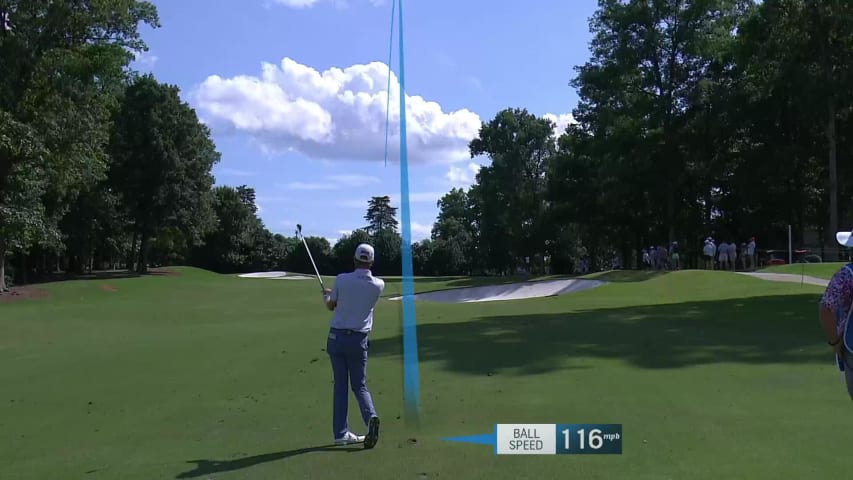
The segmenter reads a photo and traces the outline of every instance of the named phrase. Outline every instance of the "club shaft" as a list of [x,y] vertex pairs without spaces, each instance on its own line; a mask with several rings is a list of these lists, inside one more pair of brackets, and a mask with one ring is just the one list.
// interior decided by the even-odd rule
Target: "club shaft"
[[305,246],[307,252],[310,260],[315,271],[317,278],[324,293],[325,293],[325,287],[314,260],[310,250],[304,237],[300,231],[300,236],[304,246]]

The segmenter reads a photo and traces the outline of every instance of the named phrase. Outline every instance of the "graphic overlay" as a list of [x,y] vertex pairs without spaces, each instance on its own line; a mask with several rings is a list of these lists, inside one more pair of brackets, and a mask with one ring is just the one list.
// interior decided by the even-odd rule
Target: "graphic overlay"
[[555,424],[498,424],[496,428],[496,454],[500,455],[515,454],[539,455],[556,454]]
[[556,424],[557,442],[557,454],[622,454],[622,424]]
[[417,425],[419,421],[420,395],[416,318],[414,291],[413,270],[408,172],[406,104],[403,17],[402,0],[397,0],[398,21],[400,110],[400,167],[402,243],[401,247],[402,267],[402,323],[404,378],[404,408],[406,420]]
[[493,433],[477,435],[445,438],[446,441],[487,445],[492,446],[495,455],[566,455],[589,454],[622,454],[622,424],[496,424]]
[[388,153],[388,144],[390,121],[390,101],[392,69],[391,67],[393,58],[393,40],[395,13],[396,1],[392,0],[391,23],[389,43],[388,70],[388,75],[386,93],[386,115],[385,138],[384,163],[385,167],[387,167]]

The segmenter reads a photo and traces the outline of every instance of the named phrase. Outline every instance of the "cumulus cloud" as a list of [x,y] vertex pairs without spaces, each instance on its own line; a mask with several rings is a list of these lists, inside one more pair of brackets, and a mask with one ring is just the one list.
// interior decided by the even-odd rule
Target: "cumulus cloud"
[[480,171],[481,165],[474,162],[470,162],[464,167],[454,165],[451,165],[446,175],[447,179],[453,187],[459,187],[464,188],[473,184],[476,178],[476,174]]
[[143,51],[139,52],[134,52],[134,62],[137,67],[151,68],[155,65],[160,58],[149,51]]
[[555,136],[559,138],[566,130],[568,126],[572,124],[576,124],[577,122],[571,113],[561,114],[556,114],[548,113],[543,116],[546,119],[550,120],[556,124],[554,131],[555,132]]
[[[444,196],[447,192],[440,192],[435,191],[431,192],[410,192],[409,197],[410,203],[429,203],[434,206],[439,199]],[[369,197],[364,199],[347,199],[336,202],[336,205],[343,208],[354,208],[367,209]],[[387,194],[390,198],[392,207],[400,208],[400,194]],[[375,194],[378,195],[387,195],[385,194]]]
[[[431,236],[432,225],[423,224],[413,221],[411,223],[411,233],[412,241],[415,242],[428,238]],[[336,231],[340,236],[349,235],[355,230],[342,229]],[[398,232],[402,234],[402,229],[398,227]],[[333,244],[336,242],[330,242]]]
[[338,185],[353,187],[359,187],[371,184],[375,184],[380,182],[379,178],[372,176],[356,174],[343,174],[341,175],[333,175],[326,177],[330,180]]
[[253,176],[256,174],[251,171],[238,169],[228,168],[222,168],[217,171],[224,176],[239,177],[246,177]]
[[[352,65],[344,68],[332,67],[322,72],[285,57],[279,64],[263,63],[259,74],[224,78],[217,75],[208,76],[190,95],[203,121],[219,134],[238,133],[248,134],[268,152],[298,152],[317,160],[347,160],[380,161],[384,160],[388,66],[381,62]],[[446,112],[439,103],[421,97],[406,94],[408,154],[411,164],[448,163],[469,159],[468,142],[477,136],[481,123],[480,116],[466,109]],[[392,73],[389,114],[389,161],[399,161],[400,110],[399,105],[400,91],[396,75]]]
[[340,175],[332,175],[326,176],[324,180],[320,182],[300,182],[300,181],[285,183],[275,183],[276,187],[293,190],[336,190],[348,187],[361,187],[380,182],[379,178],[371,176],[355,174],[344,174]]
[[[348,0],[271,0],[275,4],[294,9],[305,9],[310,8],[322,3],[327,4],[332,4],[339,8],[348,7]],[[368,3],[374,6],[382,6],[386,4],[388,0],[367,0]]]
[[417,222],[411,221],[411,231],[412,241],[419,241],[430,237],[431,235],[432,225],[421,224]]
[[317,4],[319,0],[272,0],[277,4],[287,7],[292,8],[307,8],[312,7]]

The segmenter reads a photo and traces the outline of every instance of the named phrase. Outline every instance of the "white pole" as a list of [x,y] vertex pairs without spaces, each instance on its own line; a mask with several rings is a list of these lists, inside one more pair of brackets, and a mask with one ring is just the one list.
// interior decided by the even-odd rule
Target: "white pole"
[[789,264],[793,264],[792,257],[792,233],[791,226],[789,223],[788,228],[788,240]]

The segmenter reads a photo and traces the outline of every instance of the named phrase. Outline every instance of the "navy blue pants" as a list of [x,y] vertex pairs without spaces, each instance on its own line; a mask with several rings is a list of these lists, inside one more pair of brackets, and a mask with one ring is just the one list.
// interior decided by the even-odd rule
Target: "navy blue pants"
[[327,352],[331,361],[334,377],[333,424],[334,438],[342,438],[349,429],[348,420],[349,388],[350,386],[357,400],[365,426],[376,412],[371,395],[366,386],[366,382],[369,341],[367,334],[353,331],[331,329],[327,341]]

